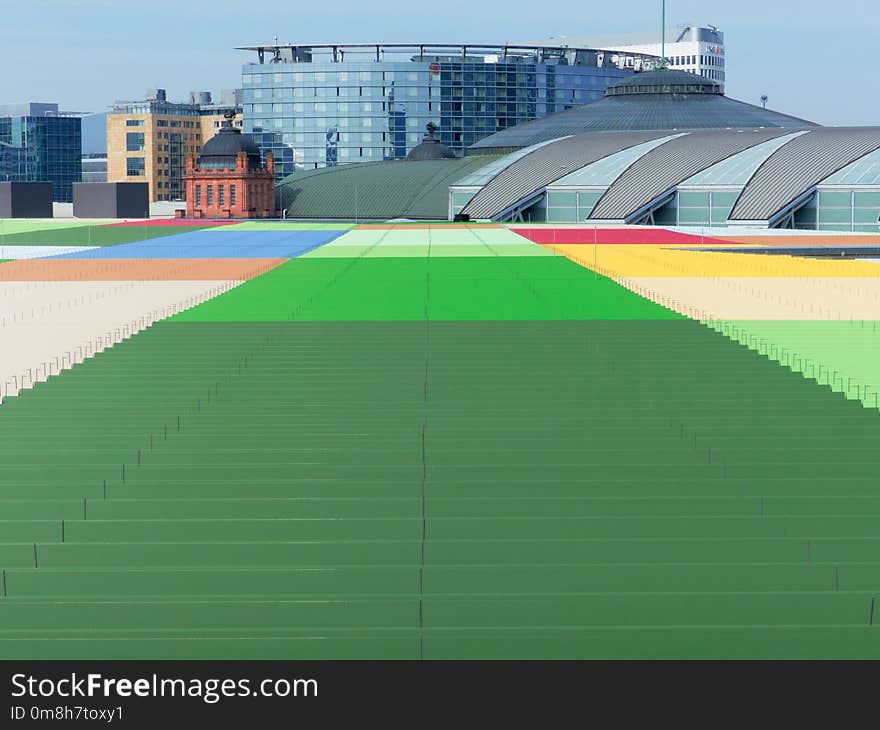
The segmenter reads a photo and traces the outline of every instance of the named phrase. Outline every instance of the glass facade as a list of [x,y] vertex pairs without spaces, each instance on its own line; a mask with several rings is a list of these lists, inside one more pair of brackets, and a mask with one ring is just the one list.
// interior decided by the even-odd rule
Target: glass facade
[[[668,221],[669,209],[660,213],[660,218],[667,222],[685,226],[726,226],[728,218],[740,194],[740,190],[724,190],[711,189],[707,190],[682,190],[677,193],[674,201],[664,208],[674,207],[677,211],[677,220]],[[655,214],[655,221],[659,218]]]
[[813,205],[816,227],[821,230],[837,230],[880,233],[880,149],[866,155],[835,173],[821,182]]
[[[837,188],[821,189],[809,198],[793,213],[792,227],[799,229],[838,231],[880,232],[880,190],[849,190]],[[671,201],[654,212],[654,224],[661,225],[699,226],[724,227],[728,225],[728,218],[740,194],[741,189],[679,189]]]
[[596,204],[604,193],[605,189],[596,189],[594,190],[566,191],[552,191],[548,190],[546,200],[546,220],[550,222],[586,222]]
[[819,189],[815,200],[814,211],[818,230],[835,230],[880,233],[880,189],[835,189]]
[[82,141],[81,134],[81,120],[78,116],[46,115],[0,117],[0,180],[15,182],[51,182],[53,186],[53,197],[56,202],[72,202],[72,183],[81,181],[82,175],[81,158]]
[[9,126],[10,119],[0,118],[0,181],[9,182],[25,181],[27,178],[27,159],[26,150],[21,147],[15,146],[3,141],[4,137],[4,127]]
[[252,136],[264,152],[272,151],[280,177],[295,171],[348,163],[401,158],[421,141],[429,121],[438,126],[439,139],[459,156],[474,142],[505,128],[600,98],[608,85],[631,72],[612,67],[600,67],[524,59],[488,62],[482,57],[454,57],[434,56],[421,60],[341,61],[321,60],[244,65],[243,74],[244,131]]

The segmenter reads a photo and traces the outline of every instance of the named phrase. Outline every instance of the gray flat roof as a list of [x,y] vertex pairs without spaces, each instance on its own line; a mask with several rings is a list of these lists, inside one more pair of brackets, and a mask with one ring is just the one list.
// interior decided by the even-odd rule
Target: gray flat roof
[[[467,52],[465,51],[479,52],[484,51],[488,54],[523,51],[532,52],[544,50],[559,51],[601,51],[605,49],[558,44],[532,44],[466,43],[444,43],[413,42],[409,43],[346,43],[324,44],[299,43],[295,44],[283,43],[236,47],[237,50],[270,52],[283,49],[294,50],[304,50],[332,52],[334,49],[349,52],[373,53],[376,49],[390,49],[396,53],[418,52],[422,51],[428,56],[432,50]],[[628,55],[659,58],[653,55],[634,53]]]

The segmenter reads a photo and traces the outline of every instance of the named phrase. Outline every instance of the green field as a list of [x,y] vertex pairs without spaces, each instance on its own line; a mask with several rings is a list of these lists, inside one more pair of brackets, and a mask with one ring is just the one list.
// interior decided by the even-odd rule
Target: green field
[[713,328],[780,364],[802,374],[806,377],[873,408],[880,408],[880,333],[877,321],[830,321],[808,320],[781,321],[757,320],[725,320],[711,323]]
[[177,316],[178,321],[336,321],[437,320],[676,319],[680,316],[644,299],[562,257],[507,257],[439,258],[306,258],[294,259],[259,278],[246,283],[226,295]]
[[553,256],[550,250],[534,244],[498,244],[491,246],[470,243],[441,245],[424,243],[394,244],[356,246],[350,245],[325,245],[304,254],[302,258],[356,258],[360,257],[377,258],[419,257],[443,258],[448,257]]
[[69,245],[74,246],[107,246],[133,242],[211,228],[211,225],[199,226],[124,225],[102,225],[62,224],[43,229],[6,231],[0,227],[0,245],[9,246]]
[[[0,659],[295,658],[879,658],[880,634],[873,625],[880,574],[880,493],[877,413],[730,339],[751,340],[739,329],[719,332],[673,313],[560,256],[502,255],[499,248],[524,246],[488,227],[477,234],[415,229],[350,231],[357,257],[321,256],[298,258],[167,321],[0,405]],[[836,342],[840,361],[869,361],[871,337],[854,326]],[[437,256],[437,247],[497,248],[491,256]],[[382,246],[427,250],[431,256],[371,256]],[[810,338],[803,332],[767,329],[762,336]]]
[[8,235],[13,235],[21,233],[31,233],[39,231],[62,231],[60,230],[82,227],[86,225],[79,221],[62,221],[50,219],[0,219],[0,237]]
[[1,414],[3,535],[0,559],[8,593],[0,601],[0,657],[172,657],[877,657],[880,646],[868,619],[880,571],[880,497],[876,415],[687,320],[670,321],[165,323],[4,405]]

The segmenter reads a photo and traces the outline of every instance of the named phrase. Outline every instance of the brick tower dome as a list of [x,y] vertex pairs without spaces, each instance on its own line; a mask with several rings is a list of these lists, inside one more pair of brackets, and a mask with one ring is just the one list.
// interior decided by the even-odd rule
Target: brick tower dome
[[191,154],[188,158],[184,178],[187,190],[187,216],[198,218],[266,218],[279,216],[275,204],[274,181],[275,177],[274,162],[271,152],[266,154],[265,166],[261,161],[260,149],[253,139],[232,125],[233,114],[227,113],[225,121],[217,134],[205,143],[198,157]]

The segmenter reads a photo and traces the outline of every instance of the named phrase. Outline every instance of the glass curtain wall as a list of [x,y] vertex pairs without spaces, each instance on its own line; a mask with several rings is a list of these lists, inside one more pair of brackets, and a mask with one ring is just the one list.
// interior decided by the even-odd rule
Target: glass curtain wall
[[72,202],[72,184],[82,179],[81,154],[81,121],[79,117],[67,116],[23,116],[0,118],[0,143],[4,143],[5,150],[3,154],[2,171],[3,180],[21,182],[53,182],[53,199],[57,202]]
[[472,143],[515,124],[600,98],[609,84],[629,73],[618,69],[519,62],[487,63],[480,59],[451,59],[444,57],[427,58],[423,61],[332,62],[324,61],[244,65],[243,72],[244,132],[251,134],[264,152],[272,151],[280,177],[299,169],[312,169],[330,165],[400,158],[421,142],[429,121],[438,126],[440,140],[461,157]]
[[880,232],[880,191],[876,190],[839,189],[827,190],[820,189],[817,194],[816,207],[818,229],[831,231],[835,230],[869,232]]

